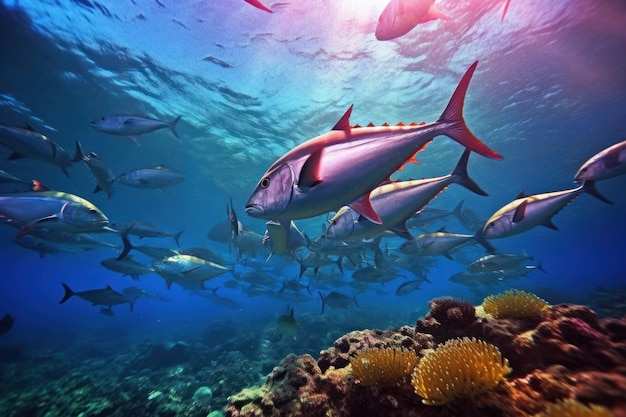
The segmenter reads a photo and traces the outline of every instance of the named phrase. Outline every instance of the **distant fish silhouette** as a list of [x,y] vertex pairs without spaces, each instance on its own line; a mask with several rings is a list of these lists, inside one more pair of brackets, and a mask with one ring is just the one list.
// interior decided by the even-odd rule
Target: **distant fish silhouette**
[[380,15],[375,33],[377,40],[389,40],[397,38],[404,35],[413,29],[417,24],[427,22],[431,20],[440,19],[448,20],[450,18],[435,9],[434,0],[391,0]]
[[259,9],[270,13],[273,13],[273,11],[265,6],[259,1],[257,0],[245,0],[246,2]]

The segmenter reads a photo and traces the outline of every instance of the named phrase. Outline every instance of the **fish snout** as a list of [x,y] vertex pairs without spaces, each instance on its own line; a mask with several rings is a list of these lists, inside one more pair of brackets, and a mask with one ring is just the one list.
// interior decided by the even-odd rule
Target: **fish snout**
[[245,213],[252,217],[262,217],[265,212],[264,207],[258,204],[247,204],[245,208]]

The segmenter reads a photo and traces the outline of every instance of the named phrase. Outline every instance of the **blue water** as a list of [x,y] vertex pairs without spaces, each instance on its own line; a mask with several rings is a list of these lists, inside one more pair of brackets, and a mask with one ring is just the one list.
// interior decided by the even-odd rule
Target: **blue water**
[[[208,240],[207,231],[226,219],[225,208],[230,198],[244,226],[262,235],[265,222],[245,216],[244,205],[262,174],[272,162],[294,146],[329,130],[353,102],[352,123],[432,122],[439,116],[463,73],[473,61],[480,60],[465,102],[465,119],[475,135],[505,157],[501,162],[472,155],[468,172],[490,196],[481,198],[454,184],[429,205],[451,211],[460,200],[485,219],[523,190],[532,194],[572,188],[574,172],[593,154],[625,138],[626,94],[626,3],[606,0],[512,1],[504,21],[500,22],[502,1],[441,2],[437,7],[453,19],[426,23],[394,41],[378,42],[373,35],[378,15],[386,1],[305,1],[268,4],[276,13],[265,13],[240,0],[214,2],[133,0],[112,2],[43,0],[0,2],[0,123],[21,126],[27,123],[73,153],[76,138],[87,152],[96,151],[116,174],[135,167],[163,164],[186,174],[185,182],[162,190],[146,190],[117,186],[109,201],[103,193],[91,194],[96,182],[82,163],[71,166],[69,179],[57,167],[26,159],[9,161],[10,150],[0,149],[0,168],[20,178],[37,178],[51,188],[79,195],[93,202],[113,221],[145,219],[172,233],[182,230],[181,247],[209,247],[235,262],[227,244]],[[163,279],[152,273],[137,282],[100,266],[100,261],[117,255],[112,248],[43,257],[14,244],[14,228],[0,227],[0,317],[9,312],[16,320],[11,331],[0,337],[0,343],[59,351],[88,341],[117,340],[123,345],[140,340],[187,341],[216,323],[230,322],[243,333],[261,338],[290,304],[303,321],[299,333],[321,332],[326,338],[319,347],[289,343],[287,351],[315,353],[347,330],[410,324],[427,310],[427,300],[448,294],[479,304],[484,296],[512,287],[543,294],[550,302],[579,301],[599,287],[618,288],[626,285],[625,242],[626,176],[598,182],[598,190],[616,204],[610,206],[584,194],[554,217],[559,232],[539,227],[519,235],[493,241],[499,252],[526,252],[546,268],[479,293],[447,280],[483,252],[479,248],[461,251],[454,261],[438,257],[427,273],[433,284],[402,298],[393,294],[403,277],[387,285],[373,284],[357,296],[362,309],[332,310],[328,313],[344,319],[339,327],[319,316],[318,290],[331,291],[314,280],[310,298],[298,302],[273,296],[250,297],[241,290],[223,287],[231,273],[208,282],[207,287],[221,287],[218,293],[241,304],[231,309],[176,286],[168,290]],[[178,142],[167,129],[139,137],[140,148],[129,139],[96,132],[88,123],[102,115],[140,113],[168,121],[181,114]],[[132,314],[126,305],[113,307],[115,318],[98,314],[99,308],[75,297],[60,306],[63,281],[77,291],[113,286],[118,291],[133,284],[171,300],[139,299]],[[449,174],[462,150],[456,142],[440,136],[418,156],[419,162],[393,178],[425,178]],[[272,260],[268,263],[280,281],[298,276],[298,264],[293,260]],[[319,236],[325,216],[295,222],[311,237]],[[468,233],[453,216],[428,228]],[[172,239],[134,239],[134,243],[173,246]],[[356,290],[345,284],[331,289],[352,295]],[[397,249],[401,239],[391,238],[386,245]],[[347,269],[343,281],[349,284],[353,270]],[[333,266],[327,273],[340,274]]]

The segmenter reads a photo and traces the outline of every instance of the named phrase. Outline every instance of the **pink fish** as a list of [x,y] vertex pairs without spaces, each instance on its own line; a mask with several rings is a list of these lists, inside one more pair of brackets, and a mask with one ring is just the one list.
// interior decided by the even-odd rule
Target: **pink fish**
[[331,131],[299,145],[274,162],[262,177],[246,205],[246,213],[253,217],[278,220],[293,220],[316,216],[347,205],[370,221],[380,224],[382,220],[372,207],[370,200],[370,191],[385,181],[408,160],[437,136],[446,135],[473,151],[493,159],[503,159],[500,155],[476,138],[466,126],[462,113],[467,88],[478,62],[474,62],[469,68],[461,80],[440,118],[432,123],[425,124],[369,126],[365,127],[350,126],[349,120],[352,105]]
[[273,11],[261,3],[260,1],[256,0],[243,0],[255,7],[261,10],[271,13],[273,13]]
[[390,40],[404,35],[413,29],[417,24],[427,22],[431,20],[440,19],[448,20],[449,17],[435,9],[434,0],[391,0],[380,15],[376,29],[375,35],[378,40]]

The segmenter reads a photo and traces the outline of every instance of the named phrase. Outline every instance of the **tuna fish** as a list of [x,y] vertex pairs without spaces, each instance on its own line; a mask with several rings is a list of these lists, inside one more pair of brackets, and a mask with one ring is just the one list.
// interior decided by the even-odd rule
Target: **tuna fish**
[[471,78],[478,63],[476,62],[470,66],[457,87],[448,105],[438,120],[429,124],[368,127],[350,126],[349,120],[352,106],[330,132],[312,139],[296,147],[274,162],[260,180],[246,205],[247,214],[254,217],[279,220],[292,220],[316,216],[333,210],[344,205],[348,205],[372,222],[380,223],[381,219],[371,206],[369,194],[414,155],[437,136],[446,135],[473,151],[494,159],[502,159],[500,155],[476,138],[466,126],[462,113],[465,96]]
[[175,185],[185,180],[185,175],[162,165],[157,165],[157,166],[133,169],[125,172],[116,177],[113,181],[129,186],[137,188],[155,188],[157,189]]
[[467,164],[470,152],[466,150],[463,154],[453,172],[446,176],[419,180],[401,181],[383,185],[374,189],[370,194],[370,200],[373,208],[383,221],[379,224],[369,221],[347,206],[342,207],[330,221],[330,225],[326,231],[325,237],[341,240],[349,240],[366,238],[388,229],[408,240],[413,239],[406,226],[406,221],[451,184],[457,183],[480,195],[488,195],[467,175]]
[[582,193],[588,193],[609,204],[613,204],[598,192],[593,181],[586,181],[579,187],[571,189],[527,196],[521,192],[517,198],[494,213],[487,221],[482,231],[482,236],[492,239],[510,236],[521,233],[539,225],[555,230],[559,230],[552,222],[552,217],[568,205]]
[[64,304],[71,296],[76,296],[85,300],[95,305],[110,307],[114,305],[124,304],[128,303],[132,313],[135,301],[125,295],[114,290],[109,286],[103,289],[87,290],[88,291],[75,292],[66,284],[62,282],[65,292],[64,297],[59,302],[59,304]]
[[93,175],[97,184],[92,193],[97,193],[103,190],[107,195],[107,199],[109,199],[113,192],[113,185],[115,180],[115,176],[111,170],[101,158],[96,153],[92,152],[85,156],[79,141],[76,141],[76,157],[83,161],[85,165]]
[[65,175],[69,177],[67,168],[80,159],[73,158],[59,145],[49,138],[41,134],[36,132],[29,126],[26,128],[19,128],[0,124],[0,143],[10,148],[13,152],[9,159],[13,160],[25,157],[27,157],[57,166],[62,170]]
[[16,238],[28,233],[35,228],[43,228],[60,231],[75,232],[104,231],[110,221],[97,207],[87,200],[72,194],[55,191],[45,191],[43,192],[28,192],[0,195],[0,214],[8,218],[21,223],[22,227]]
[[317,291],[320,297],[322,302],[321,314],[323,314],[326,305],[334,309],[337,308],[342,308],[346,309],[350,304],[354,304],[358,307],[360,307],[357,301],[356,296],[350,297],[344,294],[338,292],[332,291],[328,295],[324,295],[321,291]]
[[90,125],[95,129],[104,133],[121,136],[128,136],[137,144],[137,136],[156,131],[165,128],[169,128],[174,136],[179,139],[179,137],[175,129],[176,125],[180,120],[182,116],[179,116],[170,122],[167,122],[145,116],[135,115],[111,115],[109,116],[103,116],[91,122]]
[[581,182],[590,180],[595,181],[611,178],[617,176],[626,174],[626,140],[609,147],[598,153],[585,162],[577,172],[574,178],[575,182]]

